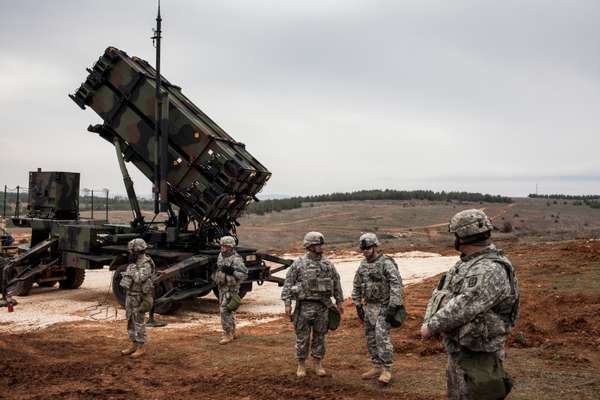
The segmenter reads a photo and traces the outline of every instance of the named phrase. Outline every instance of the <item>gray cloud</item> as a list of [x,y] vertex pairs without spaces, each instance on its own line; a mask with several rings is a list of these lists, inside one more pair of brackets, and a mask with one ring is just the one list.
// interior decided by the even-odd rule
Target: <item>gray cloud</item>
[[[265,193],[307,194],[378,187],[471,190],[523,196],[535,189],[535,182],[544,180],[547,192],[600,193],[600,183],[592,177],[600,167],[596,154],[600,109],[600,46],[596,26],[600,13],[600,3],[593,1],[426,1],[167,1],[162,0],[165,31],[163,73],[234,137],[247,144],[249,150],[274,173]],[[123,192],[112,147],[84,130],[100,119],[91,111],[82,112],[66,96],[84,80],[85,70],[109,44],[153,62],[153,49],[149,39],[156,11],[153,1],[70,1],[52,2],[27,0],[18,2],[1,1],[0,46],[0,105],[2,114],[0,183],[14,185],[25,182],[27,171],[36,167],[82,171],[82,187],[108,187],[115,192]],[[148,194],[151,185],[139,174],[133,173],[140,191]]]

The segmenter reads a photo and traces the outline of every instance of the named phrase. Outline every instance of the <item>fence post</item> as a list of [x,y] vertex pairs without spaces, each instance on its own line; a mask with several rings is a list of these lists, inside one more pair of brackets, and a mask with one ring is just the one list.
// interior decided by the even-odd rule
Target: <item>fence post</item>
[[109,221],[109,191],[108,189],[105,191],[106,195],[106,223],[110,222]]
[[16,211],[15,215],[18,219],[19,217],[20,199],[20,187],[21,186],[17,185],[16,190],[17,194],[16,203]]
[[91,190],[91,218],[93,221],[94,217],[94,190]]
[[4,218],[6,218],[6,214],[7,200],[7,185],[4,185],[4,192],[3,209],[3,214]]

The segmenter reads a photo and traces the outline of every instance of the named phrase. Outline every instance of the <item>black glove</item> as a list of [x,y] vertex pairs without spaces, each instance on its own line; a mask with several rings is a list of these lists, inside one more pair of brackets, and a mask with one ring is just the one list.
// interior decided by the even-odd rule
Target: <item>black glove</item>
[[222,272],[228,275],[233,275],[234,271],[234,270],[233,266],[229,265],[224,265],[226,266],[221,267]]
[[393,321],[394,317],[400,306],[388,306],[385,317],[386,321],[391,324]]
[[364,309],[362,305],[356,305],[356,309],[358,317],[361,321],[363,321],[365,320],[365,316]]

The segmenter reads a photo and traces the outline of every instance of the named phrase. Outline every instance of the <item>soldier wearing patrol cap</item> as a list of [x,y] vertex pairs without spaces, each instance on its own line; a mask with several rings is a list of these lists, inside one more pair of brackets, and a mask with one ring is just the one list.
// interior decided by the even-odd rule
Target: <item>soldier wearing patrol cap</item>
[[144,317],[145,313],[149,311],[152,307],[154,289],[151,277],[155,270],[155,266],[153,260],[144,253],[147,247],[146,242],[140,238],[131,240],[128,244],[128,249],[133,263],[128,265],[126,271],[121,274],[122,278],[119,285],[126,289],[126,302],[125,306],[126,310],[128,336],[132,343],[129,347],[121,352],[122,355],[129,355],[133,358],[141,357],[145,353],[144,344],[146,339]]
[[361,262],[356,272],[353,283],[352,299],[357,311],[358,316],[364,323],[366,340],[373,367],[362,375],[362,379],[370,379],[378,376],[379,383],[386,384],[390,383],[393,363],[393,347],[389,334],[390,328],[403,320],[396,320],[396,314],[404,312],[403,297],[403,284],[398,268],[394,260],[379,251],[379,241],[376,235],[372,233],[365,233],[359,239],[360,248],[365,258]]
[[448,355],[447,382],[448,399],[453,400],[475,399],[480,400],[504,399],[512,387],[512,378],[504,371],[502,362],[505,357],[504,347],[507,338],[518,317],[519,303],[518,284],[511,261],[489,241],[493,227],[485,212],[475,209],[458,212],[450,221],[448,230],[455,235],[455,249],[461,252],[461,259],[443,276],[429,301],[421,331],[423,338],[441,333]]
[[213,281],[217,284],[218,292],[220,313],[223,332],[223,336],[219,344],[227,344],[233,341],[236,336],[235,311],[241,303],[239,293],[240,285],[248,278],[248,271],[241,256],[235,251],[236,241],[234,237],[230,236],[223,236],[220,240],[220,251],[217,261],[217,268],[213,275]]
[[[318,232],[310,232],[305,235],[303,242],[306,253],[294,261],[287,273],[281,297],[285,305],[285,314],[293,320],[296,336],[296,356],[298,364],[296,373],[298,377],[306,377],[305,361],[308,356],[309,348],[315,363],[315,372],[317,376],[325,376],[326,372],[322,366],[322,360],[325,354],[325,336],[329,328],[329,312],[335,312],[338,317],[343,313],[343,295],[339,275],[333,264],[323,255],[324,236]],[[296,301],[294,313],[292,317],[292,300]],[[336,300],[336,306],[331,301],[331,296]],[[312,337],[312,347],[310,342]]]

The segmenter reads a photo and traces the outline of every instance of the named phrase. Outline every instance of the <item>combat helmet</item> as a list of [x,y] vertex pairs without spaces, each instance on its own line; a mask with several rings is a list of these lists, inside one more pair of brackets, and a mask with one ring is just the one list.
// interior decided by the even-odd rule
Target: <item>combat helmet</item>
[[459,212],[452,217],[449,223],[449,232],[453,233],[461,239],[489,232],[493,229],[493,225],[487,216],[483,211],[476,209],[470,209]]
[[377,237],[374,233],[365,233],[360,236],[359,241],[359,245],[361,250],[363,250],[373,246],[379,246],[380,243]]
[[230,236],[224,236],[220,238],[219,244],[223,246],[227,246],[234,247],[236,246],[236,241],[234,237]]
[[146,250],[148,246],[147,245],[144,239],[138,238],[131,240],[128,244],[128,249],[130,253],[140,253]]
[[303,240],[303,245],[306,249],[312,245],[322,245],[325,243],[323,234],[319,233],[321,232],[316,232],[312,231],[314,232],[308,232],[305,236]]

